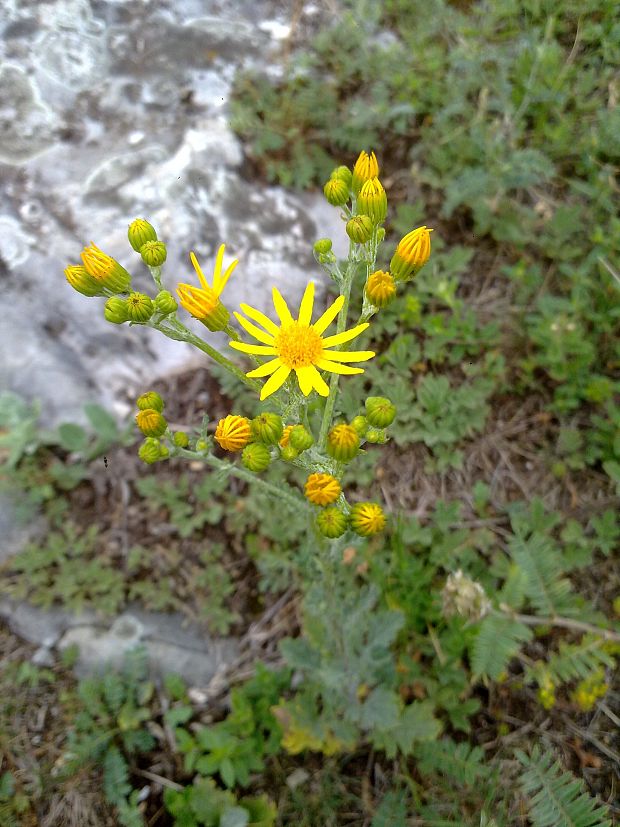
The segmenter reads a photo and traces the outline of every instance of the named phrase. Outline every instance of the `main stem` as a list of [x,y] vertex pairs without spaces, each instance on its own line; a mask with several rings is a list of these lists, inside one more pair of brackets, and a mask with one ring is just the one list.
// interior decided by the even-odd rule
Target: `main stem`
[[620,634],[612,630],[603,628],[590,623],[560,616],[550,617],[540,617],[512,612],[509,607],[502,604],[500,607],[501,613],[510,617],[515,620],[531,626],[555,626],[573,630],[596,634],[606,640],[611,640],[620,642]]

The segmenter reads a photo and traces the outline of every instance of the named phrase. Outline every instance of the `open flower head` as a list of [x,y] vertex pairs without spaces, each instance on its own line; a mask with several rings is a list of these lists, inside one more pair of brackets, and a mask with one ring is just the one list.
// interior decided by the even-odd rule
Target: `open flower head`
[[342,309],[345,297],[340,296],[325,311],[315,323],[311,323],[314,298],[314,285],[311,281],[305,290],[300,306],[298,317],[294,319],[285,301],[277,289],[273,287],[273,303],[280,322],[279,326],[260,311],[242,303],[241,308],[253,323],[237,312],[235,315],[241,326],[262,345],[231,341],[230,346],[245,353],[274,358],[246,374],[250,378],[270,377],[262,388],[260,397],[262,401],[278,390],[288,378],[291,371],[295,371],[301,392],[307,397],[313,389],[323,396],[328,396],[329,389],[318,369],[346,375],[363,373],[363,369],[343,363],[365,361],[376,355],[371,351],[338,351],[331,348],[352,340],[369,326],[365,322],[348,330],[324,338],[323,334]]
[[225,247],[223,243],[219,248],[217,253],[213,277],[211,286],[207,281],[194,253],[190,252],[190,259],[198,276],[201,287],[197,287],[184,283],[178,284],[177,293],[181,305],[194,317],[203,323],[209,330],[216,331],[222,330],[228,325],[229,314],[220,300],[220,296],[239,260],[234,260],[222,274],[222,267]]

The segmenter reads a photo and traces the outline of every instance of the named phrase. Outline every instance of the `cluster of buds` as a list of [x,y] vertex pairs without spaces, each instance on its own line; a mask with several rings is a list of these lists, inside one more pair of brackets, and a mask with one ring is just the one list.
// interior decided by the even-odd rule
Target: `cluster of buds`
[[573,701],[582,711],[587,712],[591,711],[599,700],[607,694],[610,685],[606,682],[603,669],[600,668],[579,683],[576,687],[571,696]]
[[161,396],[156,391],[150,391],[141,395],[137,400],[138,413],[135,418],[138,428],[146,438],[140,447],[138,453],[140,458],[147,464],[152,464],[169,456],[169,450],[159,439],[168,431],[168,424],[163,414],[164,402]]
[[446,618],[458,615],[472,621],[480,620],[491,610],[491,604],[481,584],[468,578],[460,569],[449,575],[442,591],[442,607],[443,613]]

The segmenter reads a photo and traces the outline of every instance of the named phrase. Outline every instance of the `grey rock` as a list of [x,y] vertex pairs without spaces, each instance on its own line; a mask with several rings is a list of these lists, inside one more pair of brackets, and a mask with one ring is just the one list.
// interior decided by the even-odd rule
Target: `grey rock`
[[20,66],[5,64],[0,67],[0,163],[19,165],[35,157],[49,148],[55,141],[55,130],[58,119],[51,109],[42,103],[37,85]]

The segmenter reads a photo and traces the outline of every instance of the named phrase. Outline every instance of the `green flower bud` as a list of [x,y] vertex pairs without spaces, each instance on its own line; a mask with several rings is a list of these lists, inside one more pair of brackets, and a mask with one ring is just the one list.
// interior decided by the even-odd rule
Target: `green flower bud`
[[281,417],[277,414],[268,412],[264,412],[255,417],[251,422],[252,435],[259,441],[267,445],[277,445],[281,438],[283,433],[283,423]]
[[284,461],[291,462],[298,457],[298,452],[292,446],[288,445],[281,449],[281,457]]
[[379,428],[385,428],[392,424],[396,415],[396,408],[389,399],[381,397],[368,397],[365,402],[366,416],[370,425]]
[[167,428],[167,422],[161,413],[154,409],[144,409],[139,411],[135,418],[137,426],[145,436],[154,438],[163,435]]
[[337,460],[343,462],[347,462],[354,458],[358,452],[360,443],[360,439],[355,429],[350,425],[344,423],[335,426],[329,431],[327,439],[327,450],[328,454]]
[[105,302],[104,312],[104,316],[107,321],[116,324],[121,324],[128,321],[129,317],[126,299],[122,299],[117,297],[112,297]]
[[169,457],[169,450],[166,445],[160,444],[160,459],[164,459]]
[[269,449],[266,445],[260,442],[254,442],[247,445],[243,450],[241,458],[243,465],[252,472],[259,473],[265,470],[269,465],[271,461],[271,457]]
[[330,179],[340,179],[344,181],[349,189],[351,188],[352,180],[352,172],[345,164],[336,168],[332,171],[330,175]]
[[350,424],[355,430],[360,438],[364,437],[367,431],[368,427],[368,423],[366,417],[359,415],[352,420]]
[[330,252],[332,248],[332,243],[331,239],[327,238],[323,238],[316,241],[313,246],[314,252],[318,254],[324,254]]
[[300,453],[309,448],[315,442],[312,435],[303,425],[299,424],[293,427],[289,436],[289,445]]
[[139,410],[153,409],[161,413],[163,411],[165,404],[161,396],[156,391],[149,391],[138,397],[136,403]]
[[177,302],[169,291],[161,290],[154,299],[155,310],[163,315],[167,315],[176,311],[178,306]]
[[186,448],[189,444],[189,438],[187,434],[183,432],[175,432],[173,438],[174,445],[180,448]]
[[382,444],[386,442],[386,436],[384,430],[372,427],[367,430],[365,437],[367,442],[373,444]]
[[165,261],[167,256],[167,252],[165,243],[158,240],[146,242],[139,250],[143,262],[150,267],[160,267]]
[[348,236],[354,243],[363,244],[369,241],[372,236],[373,228],[373,221],[366,215],[355,215],[346,223],[346,231]]
[[140,252],[142,246],[148,242],[157,240],[157,235],[155,230],[149,222],[144,219],[137,218],[129,225],[128,232],[128,238],[132,247],[136,252]]
[[207,450],[208,450],[208,442],[203,439],[200,439],[196,441],[195,450],[198,452],[203,452]]
[[152,464],[158,461],[161,457],[160,449],[162,447],[158,440],[154,438],[146,438],[140,447],[138,453],[140,459],[147,464]]
[[364,183],[358,196],[357,205],[357,209],[360,214],[368,215],[371,219],[374,225],[381,224],[385,219],[387,215],[387,197],[384,189],[378,178],[372,178]]
[[334,206],[343,206],[349,199],[349,188],[345,181],[339,178],[334,178],[329,180],[328,180],[324,186],[324,194],[328,202]]
[[127,305],[127,313],[130,321],[137,323],[145,323],[150,319],[154,311],[154,305],[152,300],[147,295],[134,292],[129,295],[126,301]]
[[316,519],[317,527],[322,535],[328,538],[333,539],[340,537],[347,530],[348,524],[347,516],[339,509],[335,507],[328,507],[320,512]]

